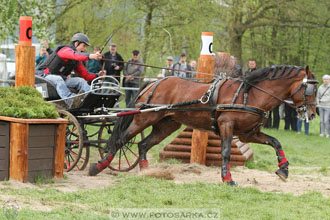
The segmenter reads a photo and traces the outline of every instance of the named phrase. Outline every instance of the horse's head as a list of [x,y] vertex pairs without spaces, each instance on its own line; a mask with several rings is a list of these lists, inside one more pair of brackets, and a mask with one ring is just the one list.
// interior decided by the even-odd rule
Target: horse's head
[[298,118],[302,119],[302,120],[306,119],[307,121],[312,120],[315,118],[316,114],[316,90],[318,82],[315,77],[313,73],[310,71],[308,66],[303,70],[299,71],[299,76],[301,76],[302,80],[300,80],[293,84],[291,96],[292,100],[297,108],[298,114]]

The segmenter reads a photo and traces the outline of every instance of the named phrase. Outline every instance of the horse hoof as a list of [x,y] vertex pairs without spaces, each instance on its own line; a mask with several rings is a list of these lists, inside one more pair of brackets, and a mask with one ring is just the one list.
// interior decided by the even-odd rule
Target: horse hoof
[[231,181],[226,182],[227,185],[234,186],[238,186],[238,185],[235,181],[231,180]]
[[90,164],[89,173],[88,172],[89,176],[95,176],[99,173],[101,172],[97,169],[97,163],[92,163]]
[[278,175],[282,181],[287,182],[288,174],[288,169],[279,169],[275,172],[276,174],[277,175]]

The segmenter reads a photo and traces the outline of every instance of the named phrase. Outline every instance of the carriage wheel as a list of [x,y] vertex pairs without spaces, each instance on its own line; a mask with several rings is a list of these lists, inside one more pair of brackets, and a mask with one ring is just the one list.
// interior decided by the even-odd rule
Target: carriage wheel
[[[142,140],[144,137],[143,132],[142,132],[132,139],[126,144],[118,151],[117,152],[114,158],[109,166],[110,169],[116,171],[125,172],[129,171],[134,168],[135,168],[139,161],[138,145],[138,141]],[[100,128],[98,140],[103,141],[108,141],[112,133],[111,126],[111,125],[104,123]],[[107,152],[107,148],[106,150],[107,144],[105,143],[99,143],[99,153],[102,160]]]
[[83,131],[79,123],[75,117],[70,113],[68,111],[62,110],[58,110],[59,113],[61,118],[67,119],[69,122],[67,126],[66,133],[65,153],[64,164],[64,171],[68,172],[75,168],[79,170],[83,170],[87,165],[89,156],[89,147],[83,147]]

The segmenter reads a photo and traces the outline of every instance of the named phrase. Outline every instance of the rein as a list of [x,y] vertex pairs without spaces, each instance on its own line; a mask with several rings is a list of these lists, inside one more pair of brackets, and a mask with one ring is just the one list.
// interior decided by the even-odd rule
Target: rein
[[[295,109],[296,109],[296,106],[290,103],[289,103],[282,99],[272,93],[268,92],[268,91],[257,86],[245,81],[244,83],[245,83],[256,89],[257,89],[273,97],[278,100],[282,103],[284,103]],[[300,89],[300,86],[299,89],[298,88],[297,93]],[[292,94],[292,96],[290,98],[294,96]]]
[[132,62],[122,61],[118,60],[114,60],[103,58],[101,60],[114,62],[118,63],[131,64],[141,66],[154,68],[158,69],[162,69],[174,71],[178,71],[182,72],[198,74],[202,74],[210,76],[212,76],[213,79],[214,74],[201,72],[196,71],[182,70],[170,68],[161,67],[157,66],[155,66],[144,64]]

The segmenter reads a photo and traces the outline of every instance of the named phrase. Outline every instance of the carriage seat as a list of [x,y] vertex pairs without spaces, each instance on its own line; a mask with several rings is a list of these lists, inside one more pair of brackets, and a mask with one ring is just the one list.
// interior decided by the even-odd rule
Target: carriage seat
[[44,97],[47,101],[52,100],[54,100],[61,99],[56,90],[56,88],[54,84],[50,81],[40,76],[36,75],[35,76],[35,86],[37,89],[41,86],[43,90],[43,92],[46,88],[48,96],[47,94],[46,97]]
[[[58,94],[56,90],[56,88],[54,84],[50,81],[40,76],[36,75],[35,76],[35,88],[37,88],[40,92],[42,88],[42,91],[44,99],[48,101],[51,100],[61,99]],[[15,80],[15,76],[11,76],[10,79],[11,80]],[[44,93],[45,91],[46,93],[46,94]]]

